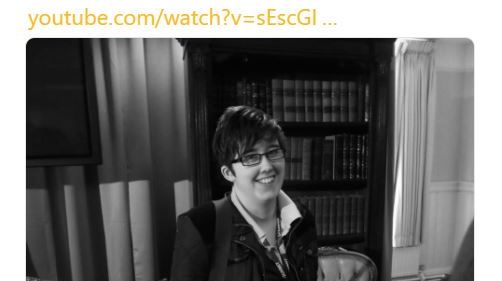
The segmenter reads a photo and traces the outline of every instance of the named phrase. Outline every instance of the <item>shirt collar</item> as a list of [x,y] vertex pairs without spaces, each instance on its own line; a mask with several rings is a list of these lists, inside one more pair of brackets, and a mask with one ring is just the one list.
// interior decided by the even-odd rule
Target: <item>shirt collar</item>
[[[281,190],[278,196],[278,206],[280,210],[281,226],[282,231],[281,236],[283,237],[288,234],[291,227],[291,223],[297,219],[302,217],[296,205],[292,200],[285,192]],[[251,216],[245,209],[242,205],[236,194],[235,190],[232,190],[230,197],[231,201],[236,207],[239,212],[243,217],[246,221],[251,226],[258,237],[262,244],[266,238],[266,233],[260,228],[256,222]]]

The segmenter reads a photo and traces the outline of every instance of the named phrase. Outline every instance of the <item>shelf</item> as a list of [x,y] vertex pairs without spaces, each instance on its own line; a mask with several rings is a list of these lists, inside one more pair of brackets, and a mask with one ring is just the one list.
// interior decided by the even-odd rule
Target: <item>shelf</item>
[[317,241],[318,239],[318,246],[340,245],[344,245],[351,244],[361,243],[365,241],[365,235],[363,234],[357,234],[353,235],[345,235],[323,236],[318,236]]
[[364,134],[368,133],[368,122],[288,122],[280,121],[279,124],[284,131],[286,136],[325,136],[329,135],[345,133]]
[[336,181],[328,180],[285,180],[283,185],[283,189],[289,191],[314,191],[325,190],[329,191],[338,190],[348,190],[361,189],[365,188],[367,184],[367,180],[334,180]]

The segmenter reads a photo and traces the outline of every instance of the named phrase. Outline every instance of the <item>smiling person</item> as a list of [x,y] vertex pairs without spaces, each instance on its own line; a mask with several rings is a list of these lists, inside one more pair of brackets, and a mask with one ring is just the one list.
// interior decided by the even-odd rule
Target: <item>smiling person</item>
[[232,190],[222,199],[199,206],[179,216],[171,272],[171,281],[205,280],[216,281],[259,281],[272,280],[313,281],[317,279],[317,244],[314,219],[304,206],[294,203],[282,189],[285,169],[285,153],[284,136],[282,130],[275,120],[261,110],[245,106],[228,107],[219,119],[213,140],[213,152],[218,162],[223,177],[232,183]]

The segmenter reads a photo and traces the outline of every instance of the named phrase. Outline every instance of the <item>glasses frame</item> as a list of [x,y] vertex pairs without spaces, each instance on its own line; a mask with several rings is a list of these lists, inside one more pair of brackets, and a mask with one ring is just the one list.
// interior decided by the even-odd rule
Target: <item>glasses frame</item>
[[[256,155],[260,156],[259,160],[257,163],[251,164],[245,164],[243,160],[243,159],[245,156],[241,156],[238,158],[232,161],[231,163],[235,163],[239,162],[244,166],[248,166],[246,167],[252,166],[256,166],[260,164],[261,164],[263,156],[266,156],[269,161],[274,162],[285,158],[285,150],[279,147],[274,149],[273,149],[264,153],[253,153],[246,156],[254,156]],[[282,152],[282,156],[278,158],[271,159],[268,155],[277,151],[281,151]]]

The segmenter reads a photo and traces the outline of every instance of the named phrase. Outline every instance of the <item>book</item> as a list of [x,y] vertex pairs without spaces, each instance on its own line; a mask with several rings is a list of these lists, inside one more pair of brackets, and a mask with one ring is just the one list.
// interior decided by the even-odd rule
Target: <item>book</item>
[[273,103],[272,98],[273,100],[272,94],[271,81],[269,80],[268,79],[265,83],[265,103],[266,113],[273,116]]
[[333,180],[334,178],[333,167],[333,156],[334,140],[332,136],[330,136],[323,139],[322,156],[322,163],[321,168],[322,172],[321,179],[324,180]]
[[308,137],[303,139],[302,152],[302,180],[310,180],[312,179],[311,175],[312,155],[312,138]]
[[348,89],[347,82],[345,81],[341,81],[340,84],[340,122],[347,122],[348,120]]
[[356,233],[357,225],[357,220],[358,202],[357,204],[358,199],[356,194],[352,194],[350,197],[351,204],[350,207],[351,208],[350,223],[349,233],[354,234]]
[[313,96],[314,120],[316,122],[321,122],[322,120],[322,88],[321,81],[317,80],[313,80]]
[[306,196],[307,207],[315,219],[315,202],[312,196]]
[[332,103],[332,121],[335,122],[339,122],[340,120],[340,81],[332,81],[331,84],[331,91],[332,97],[331,95]]
[[356,107],[357,103],[357,89],[356,82],[352,81],[351,80],[348,84],[348,121],[351,122],[356,122],[357,120],[357,111]]
[[356,147],[356,136],[354,135],[348,135],[349,140],[348,153],[348,161],[349,159],[348,168],[348,178],[351,180],[355,178],[355,169]]
[[329,196],[323,196],[322,198],[321,196],[322,204],[322,234],[323,236],[327,236],[329,235],[330,215],[329,210],[330,206],[329,201]]
[[357,198],[357,218],[356,229],[356,233],[361,234],[363,233],[364,217],[365,208],[364,207],[364,198],[362,194],[359,194]]
[[314,122],[314,106],[313,85],[313,81],[311,80],[305,80],[304,84],[305,98],[305,121],[308,122]]
[[259,90],[256,82],[252,82],[250,83],[251,95],[251,106],[255,108],[260,108]]
[[314,202],[315,206],[315,219],[317,234],[318,232],[319,236],[322,236],[322,227],[323,219],[322,215],[323,205],[322,207],[323,202],[322,197],[318,196],[315,196]]
[[286,180],[290,180],[290,176],[291,160],[291,138],[287,137],[285,140],[285,164],[284,179]]
[[322,97],[322,121],[325,122],[329,122],[331,121],[332,109],[331,88],[331,82],[329,81],[322,81],[321,95]]
[[336,233],[336,197],[334,196],[330,196],[329,199],[329,214],[330,219],[329,226],[328,235],[335,235]]
[[295,121],[296,121],[296,101],[295,97],[294,80],[285,79],[283,82],[284,104],[284,121],[288,122]]
[[342,196],[343,200],[343,227],[342,234],[346,235],[350,233],[350,229],[351,209],[351,202],[350,197],[346,194]]
[[365,97],[365,83],[361,81],[359,81],[357,91],[357,116],[356,118],[358,122],[364,122],[364,117]]
[[368,218],[367,201],[366,197],[362,197],[362,207],[363,211],[362,218],[362,233],[366,233],[367,231]]
[[295,80],[295,91],[296,117],[296,121],[299,122],[304,122],[305,120],[305,93],[304,80]]
[[272,79],[271,83],[272,103],[272,114],[274,118],[278,121],[284,121],[284,101],[283,84],[283,80],[281,79]]
[[252,106],[252,90],[251,83],[248,81],[246,81],[245,84],[244,100],[244,104],[248,106]]
[[361,166],[362,156],[361,152],[362,150],[362,135],[357,135],[356,138],[356,145],[355,160],[356,158],[355,167],[355,178],[357,179],[361,179],[362,177],[362,173],[361,169],[362,165]]
[[368,154],[367,135],[363,135],[362,138],[362,152],[361,150],[362,157],[361,166],[361,170],[362,176],[361,174],[362,179],[367,179],[367,168]]
[[343,198],[341,195],[337,195],[336,198],[336,235],[339,235],[343,234],[343,210],[344,212],[343,203]]
[[335,180],[339,180],[343,179],[343,146],[344,144],[343,139],[343,135],[339,134],[335,135],[334,156],[334,178]]
[[296,138],[294,137],[290,137],[289,140],[290,149],[289,162],[289,167],[287,176],[289,180],[294,180],[295,165],[296,149]]
[[258,93],[258,108],[265,112],[266,112],[266,95],[265,84],[263,83],[257,83]]
[[303,156],[302,152],[303,150],[303,138],[301,137],[296,137],[296,149],[295,166],[294,179],[297,180],[301,180],[302,178],[302,166]]
[[245,105],[245,81],[244,79],[242,80],[237,81],[236,86],[236,92],[237,104],[240,105]]
[[370,90],[369,85],[370,84],[366,83],[365,88],[365,97],[364,116],[364,120],[365,122],[369,122],[370,106]]
[[311,162],[312,164],[311,175],[313,180],[319,180],[321,179],[322,169],[322,158],[323,138],[317,137],[316,136],[313,140],[312,151],[312,158]]
[[349,155],[350,143],[349,145],[350,140],[349,136],[345,134],[343,135],[342,136],[343,141],[342,152],[342,179],[345,180],[349,178]]

